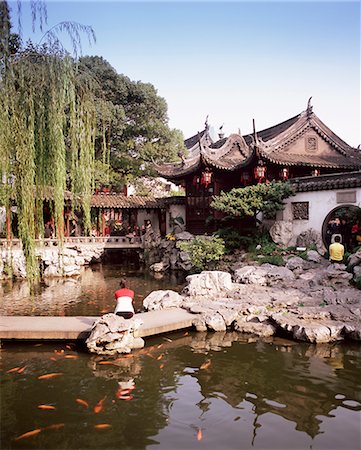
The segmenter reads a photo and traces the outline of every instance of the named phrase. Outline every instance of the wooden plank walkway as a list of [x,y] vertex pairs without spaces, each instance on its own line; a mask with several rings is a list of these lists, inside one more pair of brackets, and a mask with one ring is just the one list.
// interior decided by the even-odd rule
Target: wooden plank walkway
[[[89,335],[92,326],[97,317],[84,316],[64,317],[42,316],[0,316],[0,340],[40,340],[44,339],[53,340],[65,340],[86,339]],[[143,323],[134,335],[137,337],[145,337],[178,330],[191,327],[194,315],[180,308],[169,309],[139,313],[134,316],[138,319],[142,319]]]

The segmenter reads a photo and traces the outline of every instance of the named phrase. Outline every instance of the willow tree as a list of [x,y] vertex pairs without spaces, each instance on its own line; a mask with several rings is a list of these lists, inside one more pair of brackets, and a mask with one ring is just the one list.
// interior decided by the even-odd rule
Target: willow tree
[[85,233],[90,231],[90,202],[94,161],[95,111],[91,80],[80,75],[73,59],[59,46],[58,41],[50,34],[49,43],[39,47],[30,45],[26,50],[12,55],[7,50],[6,28],[1,35],[4,51],[1,56],[0,101],[0,201],[8,210],[13,201],[17,207],[19,236],[22,241],[29,281],[34,283],[39,277],[39,269],[35,254],[35,238],[43,234],[43,206],[44,192],[50,188],[53,196],[53,212],[57,237],[62,241],[64,226],[64,192],[67,188],[72,192],[74,201],[79,200],[83,209]]

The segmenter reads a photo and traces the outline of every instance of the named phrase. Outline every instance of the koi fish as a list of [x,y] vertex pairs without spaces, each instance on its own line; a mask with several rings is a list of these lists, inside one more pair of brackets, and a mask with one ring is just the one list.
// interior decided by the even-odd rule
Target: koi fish
[[74,359],[78,358],[78,355],[65,355],[65,358],[70,359]]
[[24,372],[24,371],[26,367],[27,366],[24,366],[18,370],[18,372],[19,374],[23,372]]
[[38,379],[48,379],[62,375],[64,374],[62,373],[49,373],[51,374],[47,374],[40,376],[38,376]]
[[50,357],[50,360],[55,361],[56,361],[58,360],[54,357]]
[[85,400],[77,398],[76,401],[79,404],[87,408],[89,408],[89,406],[88,402],[85,401]]
[[101,361],[99,362],[98,363],[98,364],[103,365],[112,365],[115,363],[112,361]]
[[44,345],[41,343],[36,343],[38,344],[34,344],[34,347],[38,347]]
[[200,366],[200,369],[204,370],[208,369],[211,365],[211,361],[209,360],[207,361]]
[[158,360],[161,360],[163,358],[164,354],[159,355],[156,359]]
[[200,429],[198,429],[197,436],[197,441],[201,441],[203,438],[202,430]]
[[39,410],[40,409],[47,410],[54,410],[57,408],[51,405],[41,404],[42,405],[38,405]]
[[39,429],[35,429],[31,431],[25,433],[15,438],[15,441],[19,441],[18,440],[34,436],[40,433],[42,430],[40,427]]
[[18,371],[20,368],[21,367],[17,367],[10,369],[5,373],[9,373],[18,372]]
[[103,404],[106,398],[106,396],[102,399],[95,405],[94,410],[95,413],[100,413],[103,409]]
[[63,423],[56,423],[58,424],[53,424],[45,427],[43,428],[44,430],[49,429],[55,429],[57,430],[62,428],[66,425]]
[[173,342],[171,339],[164,337],[163,338],[164,340],[168,342]]
[[189,332],[186,332],[182,335],[185,336],[189,335]]
[[160,369],[163,369],[164,368],[164,364],[161,364],[160,367]]
[[132,395],[128,395],[128,396],[125,395],[123,396],[118,397],[119,399],[127,401],[132,400],[134,397]]
[[157,347],[158,349],[162,347],[163,345],[164,344],[159,344]]
[[98,424],[94,425],[94,428],[99,429],[106,429],[111,428],[111,425],[110,424],[102,423],[103,424]]

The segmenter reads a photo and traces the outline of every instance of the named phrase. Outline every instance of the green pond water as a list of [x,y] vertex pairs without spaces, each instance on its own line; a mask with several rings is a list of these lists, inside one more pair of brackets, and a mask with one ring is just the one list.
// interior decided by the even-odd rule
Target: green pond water
[[[30,342],[26,344],[3,343],[1,350],[1,414],[0,449],[203,449],[361,449],[361,346],[357,343],[313,345],[276,338],[262,341],[235,333],[198,333],[191,330],[147,339],[145,348],[116,358],[93,355],[71,342],[53,343]],[[152,290],[162,288],[181,289],[183,281],[174,279],[153,280],[141,272],[129,270],[125,273],[117,266],[100,266],[85,272],[81,279],[41,287],[36,297],[30,298],[23,283],[2,287],[1,314],[48,315],[97,315],[114,307],[112,296],[120,275],[127,275],[138,295],[143,297]],[[141,297],[136,308],[141,309]]]

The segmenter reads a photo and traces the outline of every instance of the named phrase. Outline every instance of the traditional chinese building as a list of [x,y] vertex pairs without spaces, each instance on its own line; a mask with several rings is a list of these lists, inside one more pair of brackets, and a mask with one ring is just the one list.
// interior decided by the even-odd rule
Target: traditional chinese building
[[187,231],[198,235],[212,230],[212,227],[206,227],[210,217],[218,218],[219,214],[210,208],[211,197],[234,188],[274,180],[285,180],[296,177],[361,170],[361,151],[350,146],[329,129],[315,114],[309,101],[306,110],[288,120],[258,132],[254,127],[253,133],[248,135],[234,134],[224,138],[220,133],[218,142],[212,141],[207,123],[204,131],[184,141],[190,155],[179,163],[167,164],[157,167],[159,174],[171,181],[182,184],[186,190],[186,215]]

